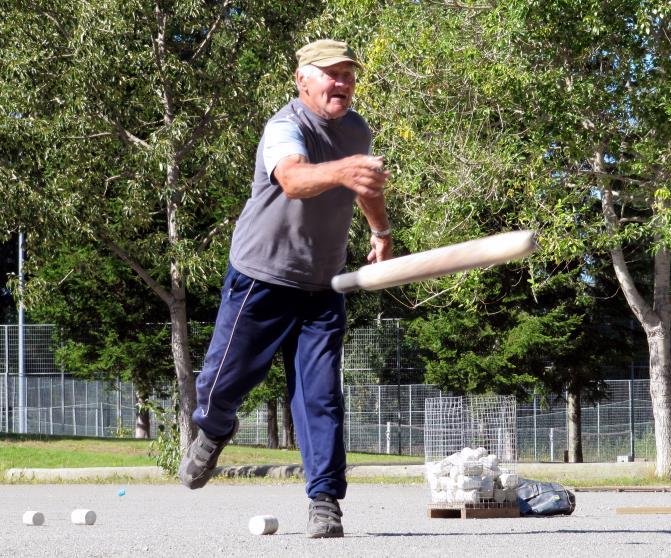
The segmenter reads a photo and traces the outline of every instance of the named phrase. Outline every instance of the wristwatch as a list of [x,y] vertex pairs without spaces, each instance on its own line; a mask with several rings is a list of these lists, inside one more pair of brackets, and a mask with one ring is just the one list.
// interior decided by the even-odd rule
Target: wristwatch
[[391,235],[391,227],[386,228],[386,229],[379,231],[372,229],[371,228],[371,233],[375,236],[379,238],[381,238],[386,237]]

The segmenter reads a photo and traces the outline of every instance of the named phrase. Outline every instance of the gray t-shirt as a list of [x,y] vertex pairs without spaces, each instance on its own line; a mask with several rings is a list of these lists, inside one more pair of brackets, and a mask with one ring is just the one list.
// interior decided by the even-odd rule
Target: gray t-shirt
[[233,234],[230,256],[230,261],[235,268],[246,275],[270,283],[295,287],[313,291],[329,289],[331,277],[345,269],[347,237],[352,217],[355,192],[342,186],[327,191],[315,197],[303,199],[289,199],[272,175],[275,165],[284,157],[294,154],[302,154],[313,164],[334,160],[357,154],[370,153],[371,133],[363,118],[351,109],[340,119],[326,120],[313,113],[299,99],[294,99],[274,115],[267,124],[258,147],[252,193],[241,214]]

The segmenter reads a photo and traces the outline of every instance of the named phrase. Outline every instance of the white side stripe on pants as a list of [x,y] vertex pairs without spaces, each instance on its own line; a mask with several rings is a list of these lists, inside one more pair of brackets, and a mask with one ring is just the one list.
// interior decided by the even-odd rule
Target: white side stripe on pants
[[214,380],[208,396],[208,402],[207,407],[203,413],[204,418],[208,416],[212,395],[227,355],[231,345],[238,321],[248,298],[255,284],[256,280],[253,280],[237,314],[225,351],[219,366]]

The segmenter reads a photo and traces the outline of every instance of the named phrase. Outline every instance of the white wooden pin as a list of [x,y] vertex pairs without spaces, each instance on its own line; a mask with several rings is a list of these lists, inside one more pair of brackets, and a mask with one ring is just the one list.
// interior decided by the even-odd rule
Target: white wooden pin
[[24,513],[22,520],[25,525],[38,526],[43,525],[45,520],[44,514],[38,511],[29,510]]
[[270,515],[253,516],[249,521],[249,529],[252,534],[259,535],[264,535],[273,534],[277,531],[279,523],[277,517]]
[[71,520],[73,524],[80,525],[93,525],[96,520],[96,515],[93,510],[81,509],[75,509],[71,515]]

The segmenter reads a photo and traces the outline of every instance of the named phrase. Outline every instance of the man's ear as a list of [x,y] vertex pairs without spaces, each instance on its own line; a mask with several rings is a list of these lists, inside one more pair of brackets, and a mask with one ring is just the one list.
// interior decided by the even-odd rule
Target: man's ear
[[297,70],[296,70],[295,74],[295,78],[296,86],[299,92],[303,91],[307,89],[307,77]]

